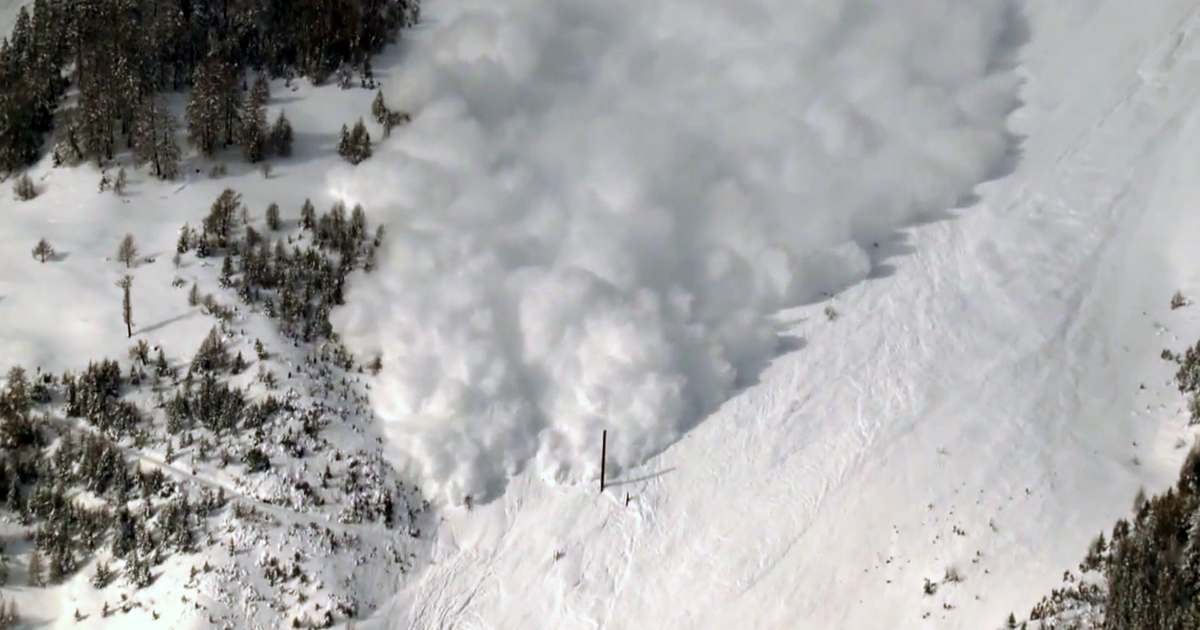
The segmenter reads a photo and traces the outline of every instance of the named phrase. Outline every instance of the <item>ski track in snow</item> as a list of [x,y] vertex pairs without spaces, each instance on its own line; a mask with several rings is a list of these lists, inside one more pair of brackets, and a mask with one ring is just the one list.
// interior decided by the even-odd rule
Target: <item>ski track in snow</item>
[[[1137,487],[1168,485],[1182,452],[1166,446],[1180,434],[1180,418],[1144,413],[1132,399],[1140,381],[1154,386],[1170,404],[1169,369],[1156,357],[1166,342],[1154,330],[1172,292],[1195,278],[1179,268],[1196,260],[1185,244],[1189,195],[1177,192],[1200,136],[1193,105],[1200,96],[1196,10],[1190,2],[1109,2],[1030,3],[1031,39],[1022,52],[1023,108],[1012,117],[1011,127],[1025,138],[1017,172],[981,188],[978,203],[946,220],[916,228],[880,246],[890,272],[847,289],[833,301],[840,318],[826,322],[819,305],[781,314],[806,345],[774,362],[753,384],[647,464],[621,473],[602,497],[589,487],[548,487],[533,475],[518,475],[500,500],[468,511],[448,509],[431,566],[378,615],[371,628],[996,628],[1009,611],[1024,612],[1080,560],[1089,539],[1124,514]],[[920,593],[923,579],[939,580],[950,565],[966,577],[927,598]]]

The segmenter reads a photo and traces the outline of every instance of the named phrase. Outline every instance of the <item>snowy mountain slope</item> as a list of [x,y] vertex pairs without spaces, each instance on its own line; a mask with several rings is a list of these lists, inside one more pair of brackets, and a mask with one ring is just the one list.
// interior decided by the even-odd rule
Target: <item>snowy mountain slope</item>
[[[169,285],[175,276],[213,288],[217,270],[188,259],[178,271],[168,262],[180,223],[197,221],[224,186],[243,192],[257,226],[265,203],[278,200],[290,220],[303,199],[365,201],[374,218],[388,219],[393,257],[414,253],[422,268],[354,283],[364,310],[340,322],[365,348],[388,351],[389,371],[376,383],[383,427],[348,422],[338,433],[348,448],[386,433],[394,463],[425,473],[424,485],[454,503],[460,490],[504,492],[470,510],[447,506],[423,573],[409,582],[384,561],[387,533],[355,525],[375,551],[353,583],[326,589],[372,602],[398,589],[392,603],[359,628],[820,628],[993,627],[1011,610],[1025,610],[1078,561],[1090,538],[1124,513],[1138,485],[1161,486],[1174,477],[1183,420],[1158,351],[1200,338],[1194,311],[1166,309],[1172,291],[1200,292],[1191,242],[1197,79],[1194,9],[1183,0],[1031,2],[1024,12],[1029,36],[991,27],[1000,3],[893,3],[881,26],[863,31],[822,28],[865,23],[880,2],[636,3],[485,3],[433,0],[419,39],[394,48],[375,65],[392,102],[417,116],[356,170],[331,155],[339,124],[367,114],[370,92],[275,87],[271,108],[286,107],[298,131],[298,153],[266,179],[231,155],[231,175],[210,180],[204,160],[189,161],[187,180],[163,186],[138,173],[125,197],[95,193],[96,170],[34,168],[43,195],[25,204],[0,196],[0,363],[63,370],[102,356],[125,356],[113,254],[121,234],[133,232],[152,261],[133,269],[136,334],[185,361],[211,323]],[[595,492],[599,429],[587,397],[615,393],[606,410],[623,410],[620,387],[643,378],[660,393],[721,363],[673,351],[695,340],[732,365],[764,358],[755,333],[773,322],[798,345],[740,382],[717,379],[685,385],[723,402],[711,415],[659,417],[653,403],[637,422],[610,426],[618,465],[605,496]],[[687,203],[710,192],[723,167],[740,177],[748,202],[735,214],[713,206],[717,236],[810,230],[777,250],[740,242],[747,266],[637,238],[687,224]],[[674,281],[718,305],[699,337],[676,336],[679,313],[616,293],[572,292],[574,276],[524,284],[556,253],[578,265],[656,292]],[[147,610],[105,620],[94,611],[117,592],[97,592],[82,575],[56,589],[5,588],[51,628],[154,624]],[[230,521],[220,534],[241,545],[242,564],[201,580],[206,604],[272,547],[298,547],[331,583],[350,568],[315,541]],[[1019,46],[1022,106],[1009,123],[1024,139],[1016,172],[981,188],[972,207],[887,238],[889,231],[948,204],[999,165],[1007,146],[1001,126],[1014,95],[1004,54]],[[493,334],[512,295],[523,295],[567,325],[529,361]],[[845,103],[865,94],[884,104],[913,76],[950,88],[908,93],[921,134],[891,136],[891,124],[864,124]],[[162,627],[205,627],[206,616],[175,597],[198,589],[174,559],[142,599],[166,607]],[[754,309],[735,315],[695,277],[643,275],[672,255],[682,270],[702,260]],[[817,40],[834,31],[853,44],[842,64],[864,71],[824,84],[803,73],[824,68]],[[515,402],[566,411],[562,441],[542,441],[536,414],[493,430]],[[648,359],[630,371],[570,360],[584,330],[594,353]],[[675,171],[693,163],[667,149],[674,141],[724,154],[693,180]],[[258,496],[209,465],[196,474],[180,464],[167,467],[172,477]],[[274,615],[246,593],[213,609],[269,627]],[[790,102],[806,103],[804,124],[825,134],[789,154]],[[871,170],[864,146],[904,148],[892,158],[926,167]],[[840,177],[790,212],[781,172],[800,190]],[[433,391],[424,410],[445,423],[420,426],[403,404]],[[42,266],[26,252],[44,234],[61,254]],[[827,303],[775,309],[863,279]],[[287,527],[325,517],[263,508]],[[864,170],[806,170],[815,154]],[[425,376],[410,398],[396,394],[397,376]],[[924,579],[940,582],[949,566],[964,578],[923,595]],[[961,7],[962,31],[944,30],[947,7]],[[930,58],[907,47],[918,35],[936,43]],[[646,331],[664,332],[652,351],[638,354]],[[792,32],[803,9],[812,41]],[[927,152],[925,142],[944,131],[949,145]],[[894,203],[884,221],[870,211],[878,200]],[[574,315],[605,313],[575,329]],[[69,616],[75,606],[91,615],[79,625]],[[286,587],[270,605],[296,602]],[[749,277],[762,292],[737,292]],[[853,236],[867,247],[836,247]],[[972,54],[944,55],[952,44]]]
[[[273,81],[269,110],[286,110],[297,131],[297,143],[291,159],[273,159],[270,177],[246,163],[235,148],[218,154],[229,174],[210,177],[213,161],[188,155],[178,181],[161,182],[131,165],[128,153],[121,153],[106,175],[123,165],[130,179],[123,194],[96,191],[102,173],[92,165],[52,169],[48,157],[29,171],[40,192],[32,201],[16,201],[7,181],[0,200],[0,374],[15,366],[47,373],[80,372],[90,361],[120,359],[122,372],[134,370],[128,349],[139,341],[160,348],[180,377],[209,329],[221,326],[230,352],[245,356],[252,368],[228,379],[256,402],[271,392],[296,404],[297,414],[278,414],[261,446],[271,462],[270,472],[250,474],[240,457],[255,439],[251,431],[219,436],[198,428],[187,443],[164,428],[155,397],[172,390],[126,387],[125,397],[138,403],[146,414],[144,440],[122,438],[119,448],[143,470],[159,469],[191,494],[220,490],[231,500],[198,526],[199,547],[188,553],[171,553],[153,569],[154,583],[140,589],[127,582],[128,565],[115,559],[116,581],[100,589],[92,581],[98,561],[113,555],[106,549],[81,557],[79,571],[42,589],[26,586],[31,546],[23,537],[30,532],[6,512],[0,530],[11,575],[3,586],[3,599],[17,603],[26,621],[48,628],[150,627],[175,628],[275,628],[331,614],[341,623],[351,610],[363,615],[393,592],[395,583],[424,551],[420,499],[394,503],[398,527],[386,528],[379,519],[352,515],[367,503],[378,507],[400,480],[380,458],[379,433],[364,406],[366,392],[357,373],[330,366],[329,347],[296,342],[281,335],[276,321],[239,303],[233,289],[219,286],[220,258],[199,259],[192,251],[173,261],[181,225],[197,226],[226,187],[241,193],[250,228],[302,247],[311,240],[298,227],[301,204],[309,197],[322,214],[337,200],[323,179],[339,160],[334,150],[339,126],[369,113],[372,92],[297,82],[292,89]],[[239,309],[224,326],[206,307],[187,302],[192,284],[224,306]],[[117,278],[132,275],[133,339],[125,338]],[[141,254],[130,268],[115,260],[117,245],[126,233],[133,234]],[[267,227],[263,212],[271,201],[280,203],[283,226],[277,233]],[[57,251],[42,264],[29,253],[40,237],[46,237]],[[296,438],[309,419],[324,417],[318,439]],[[394,46],[376,77],[388,82],[398,52]],[[272,370],[279,386],[267,386],[256,378],[260,369]],[[68,424],[59,405],[47,411],[58,426]],[[263,340],[268,357],[256,357],[255,340]],[[319,495],[299,493],[302,482]]]
[[791,3],[576,2],[527,0],[512,3],[433,1],[422,12],[430,21],[389,91],[389,102],[416,115],[411,125],[371,161],[332,178],[333,185],[391,225],[379,273],[354,284],[336,323],[346,343],[367,357],[382,351],[384,367],[373,401],[400,462],[425,477],[430,492],[452,503],[495,498],[511,475],[529,467],[553,483],[574,483],[597,475],[596,437],[610,428],[611,467],[636,465],[668,446],[757,373],[779,349],[779,330],[769,319],[779,308],[803,303],[868,275],[871,244],[893,229],[954,203],[978,182],[1002,169],[1012,142],[1003,125],[1015,103],[1016,81],[1009,70],[1017,17],[1006,0],[965,3],[939,1],[903,6],[887,1]]
[[[1189,343],[1200,331],[1191,315],[1166,308],[1175,288],[1195,289],[1196,256],[1189,245],[1191,156],[1200,127],[1193,106],[1200,92],[1194,3],[1099,2],[1031,3],[1026,9],[1031,39],[1021,52],[1022,109],[1012,116],[1011,127],[1024,138],[1021,162],[1013,174],[981,188],[978,204],[881,244],[882,260],[873,277],[834,298],[835,320],[818,305],[781,314],[805,346],[779,358],[752,384],[647,464],[621,473],[602,497],[591,483],[553,488],[530,473],[517,476],[500,500],[469,510],[447,509],[431,566],[376,617],[373,628],[630,628],[975,628],[996,626],[1010,610],[1025,610],[1079,560],[1090,538],[1124,513],[1137,487],[1169,484],[1179,461],[1183,419],[1159,351]],[[940,582],[950,567],[963,577],[923,595],[923,580]]]

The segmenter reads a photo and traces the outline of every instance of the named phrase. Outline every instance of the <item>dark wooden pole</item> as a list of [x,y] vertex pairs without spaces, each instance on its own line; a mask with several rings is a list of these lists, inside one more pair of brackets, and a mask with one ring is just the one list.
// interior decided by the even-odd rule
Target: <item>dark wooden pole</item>
[[602,436],[602,459],[601,464],[600,487],[601,494],[605,488],[606,453],[607,437],[607,430],[604,430]]

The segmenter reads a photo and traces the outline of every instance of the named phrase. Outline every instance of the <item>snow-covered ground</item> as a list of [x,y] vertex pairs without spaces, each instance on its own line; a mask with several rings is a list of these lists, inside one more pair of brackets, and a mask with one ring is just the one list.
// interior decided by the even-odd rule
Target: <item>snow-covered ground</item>
[[[1138,486],[1162,487],[1174,477],[1185,420],[1159,351],[1189,343],[1200,332],[1189,311],[1167,309],[1174,289],[1195,290],[1196,255],[1190,245],[1193,157],[1200,130],[1193,108],[1200,91],[1194,2],[1031,2],[1006,43],[1020,47],[1021,107],[1009,120],[1022,145],[1016,171],[979,189],[979,199],[949,216],[882,240],[870,277],[833,298],[834,321],[820,304],[783,311],[779,318],[801,342],[658,455],[620,472],[600,497],[593,482],[601,427],[647,440],[645,423],[625,427],[620,405],[601,408],[567,450],[574,485],[546,485],[542,465],[515,476],[499,500],[470,510],[447,508],[430,568],[378,615],[374,628],[973,628],[997,626],[1010,611],[1023,612],[1080,561],[1088,540],[1125,513]],[[394,339],[400,353],[382,382],[402,392],[376,402],[402,449],[454,465],[425,464],[435,483],[456,479],[453,467],[472,468],[494,448],[518,460],[539,445],[513,455],[506,438],[490,433],[512,408],[492,409],[487,402],[510,403],[504,354],[512,323],[499,315],[455,328],[386,293],[411,287],[427,307],[429,295],[414,279],[430,272],[448,288],[477,280],[454,264],[484,249],[490,299],[513,289],[519,275],[489,275],[529,265],[478,235],[545,201],[525,195],[527,158],[506,153],[508,142],[531,149],[561,115],[582,128],[602,119],[600,138],[646,137],[623,113],[617,69],[574,64],[580,92],[608,95],[617,103],[601,111],[579,110],[569,98],[553,113],[531,80],[509,100],[507,80],[427,82],[417,61],[413,102],[452,101],[436,111],[447,144],[466,126],[463,147],[489,151],[487,159],[449,148],[401,163],[388,199],[421,222],[430,201],[410,192],[408,177],[433,179],[449,216],[430,228],[441,238],[463,237],[462,248],[417,271],[372,287],[379,336]],[[693,55],[672,56],[674,39],[646,57],[611,53],[613,21],[601,19],[588,31],[586,8],[562,18],[560,3],[544,1],[505,11],[492,31],[489,11],[466,1],[433,0],[426,13],[438,17],[413,54],[438,69],[469,59],[506,77],[528,71],[540,41],[523,29],[553,33],[552,19],[595,36],[579,39],[579,58],[623,61],[631,78]],[[705,39],[705,28],[725,22],[731,4],[688,4],[698,27],[679,27],[703,50],[727,56],[664,77],[708,79],[712,91],[655,91],[660,101],[628,104],[658,125],[647,137],[690,132],[689,116],[669,117],[666,108],[686,102],[702,113],[737,96],[784,129],[823,101],[810,94],[772,109],[767,86],[807,84],[799,69],[759,64],[764,83],[733,90],[720,70],[737,61],[735,28]],[[661,181],[639,169],[653,150],[633,151],[621,164],[635,175],[603,180],[607,143],[572,143],[577,155],[555,155],[576,177],[597,177],[598,193],[637,197]],[[443,385],[459,396],[420,398],[436,389],[403,373],[403,358],[439,351],[443,373],[466,380]],[[779,209],[801,228],[819,232],[840,210],[853,215],[855,198],[834,197],[834,205]],[[794,16],[783,4],[737,3],[742,15],[761,15],[782,32],[795,32]],[[589,378],[535,364],[533,371],[592,403]],[[836,22],[885,3],[825,2],[794,5],[796,11],[824,9]],[[467,218],[492,216],[481,205],[511,196],[526,204],[481,229]],[[857,180],[867,192],[912,194],[915,176],[882,187],[870,171]],[[776,212],[765,199],[778,178],[752,183],[753,217]],[[634,267],[635,281],[658,287],[636,248],[612,253]],[[653,28],[628,27],[619,41],[637,51],[653,47]],[[906,3],[897,32],[921,25],[921,9],[946,9],[938,3]],[[923,580],[940,581],[951,566],[964,578],[925,596]],[[581,327],[594,310],[585,291],[571,297]],[[789,164],[781,154],[748,152],[767,170]],[[472,187],[484,159],[497,160],[483,193]],[[973,183],[951,171],[938,173],[950,190]],[[835,61],[808,57],[798,66],[817,74]],[[562,344],[581,344],[576,356],[588,357],[587,336],[567,335]],[[544,399],[533,396],[519,413],[545,412]],[[653,223],[636,234],[668,249],[678,241],[654,241]],[[461,37],[474,29],[499,36],[485,43]],[[548,412],[538,438],[562,428]],[[707,172],[696,188],[715,188],[721,175]],[[380,161],[360,187],[370,186],[388,167]],[[939,41],[939,54],[954,57],[956,42]],[[480,108],[498,97],[507,106],[499,113]],[[610,387],[624,387],[620,371],[605,376]],[[617,461],[628,465],[641,454],[621,451]],[[689,206],[676,215],[667,215],[704,220]],[[628,346],[619,341],[601,347],[617,354]],[[518,468],[506,459],[485,472]],[[420,257],[424,250],[405,245],[403,255]],[[531,120],[530,129],[497,121]],[[602,244],[609,233],[584,231]],[[656,370],[633,370],[651,381]],[[710,153],[736,145],[715,142]]]
[[[230,175],[210,180],[205,161],[189,162],[186,180],[161,185],[138,172],[125,196],[96,193],[97,170],[34,168],[43,195],[25,204],[0,195],[0,370],[17,363],[58,371],[125,352],[114,252],[122,234],[133,233],[149,261],[132,270],[135,332],[177,359],[188,357],[209,327],[171,280],[212,282],[216,269],[170,263],[179,224],[196,223],[226,185],[242,193],[256,223],[271,200],[292,220],[307,196],[322,210],[337,198],[363,202],[372,220],[389,223],[381,271],[355,281],[336,323],[354,348],[385,353],[373,401],[395,465],[413,472],[445,506],[426,568],[397,585],[389,575],[366,600],[399,591],[363,628],[406,628],[987,628],[1024,611],[1079,562],[1090,539],[1125,513],[1138,487],[1159,488],[1172,480],[1189,434],[1160,352],[1200,339],[1195,309],[1168,310],[1174,290],[1200,295],[1200,254],[1195,253],[1200,81],[1197,8],[1187,0],[1030,0],[1024,7],[999,0],[864,0],[648,2],[426,0],[423,24],[375,63],[390,104],[415,115],[363,165],[348,168],[332,154],[338,127],[368,113],[371,92],[273,85],[272,112],[284,107],[297,130],[298,152],[267,178],[229,155]],[[61,611],[57,627],[76,627],[69,610],[96,595],[74,582],[43,599],[29,589],[11,589],[26,610]],[[609,490],[596,494],[600,430],[610,431]],[[28,255],[42,235],[60,252],[43,265]],[[924,596],[923,581],[940,581],[949,567],[964,578]],[[478,498],[471,510],[455,505],[469,493]],[[0,27],[16,14],[3,2]]]

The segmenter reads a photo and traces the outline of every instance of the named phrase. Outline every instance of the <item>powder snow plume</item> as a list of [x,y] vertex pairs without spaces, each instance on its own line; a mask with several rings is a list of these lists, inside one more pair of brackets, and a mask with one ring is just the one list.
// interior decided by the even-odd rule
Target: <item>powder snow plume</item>
[[1013,8],[1006,0],[513,0],[430,0],[422,13],[428,25],[414,36],[385,93],[391,106],[414,113],[414,120],[380,145],[371,161],[330,174],[330,188],[388,225],[377,272],[354,279],[334,325],[352,350],[385,358],[373,398],[397,463],[418,468],[433,493],[452,503],[496,497],[509,477],[531,466],[553,484],[596,479],[600,432],[608,428],[610,467],[633,467],[673,443],[778,351],[773,312],[867,276],[870,262],[859,244],[953,204],[1006,161],[1013,147],[1004,121],[1015,106],[1017,84],[1005,54]]

